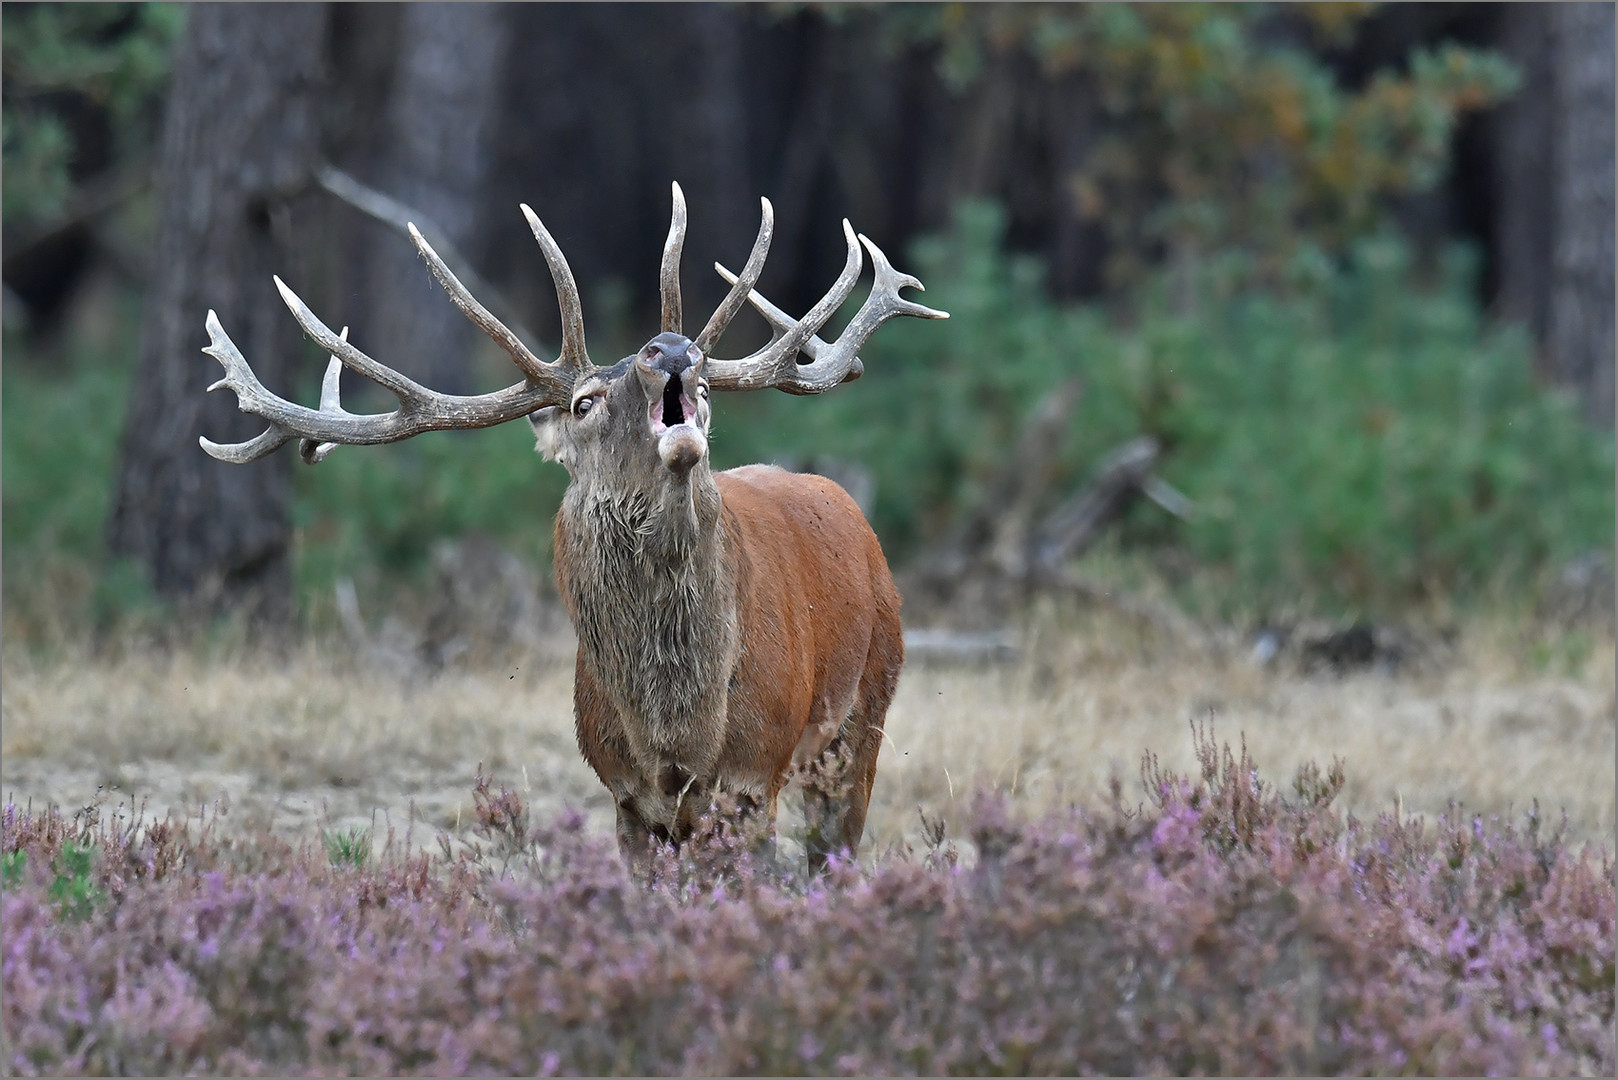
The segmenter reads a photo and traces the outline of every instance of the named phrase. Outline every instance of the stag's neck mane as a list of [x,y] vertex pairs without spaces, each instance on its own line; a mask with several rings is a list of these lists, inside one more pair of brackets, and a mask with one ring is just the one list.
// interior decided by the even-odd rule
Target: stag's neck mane
[[579,638],[582,655],[623,716],[641,750],[655,753],[682,741],[691,729],[723,716],[727,677],[737,647],[736,582],[724,556],[727,544],[719,490],[706,466],[701,464],[682,482],[660,484],[655,492],[611,490],[602,485],[571,485],[556,519],[556,566],[559,586]]

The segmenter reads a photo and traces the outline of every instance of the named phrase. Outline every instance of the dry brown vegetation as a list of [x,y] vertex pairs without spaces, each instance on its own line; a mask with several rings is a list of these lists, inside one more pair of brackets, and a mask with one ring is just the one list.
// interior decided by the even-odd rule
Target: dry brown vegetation
[[[877,852],[919,831],[919,813],[959,820],[975,789],[1009,790],[1029,810],[1099,799],[1111,774],[1123,778],[1126,799],[1140,799],[1139,762],[1147,750],[1180,772],[1195,770],[1188,721],[1212,719],[1221,738],[1243,738],[1264,774],[1280,779],[1308,760],[1345,759],[1347,809],[1371,816],[1400,802],[1407,811],[1436,815],[1453,800],[1486,815],[1526,810],[1536,798],[1550,817],[1565,809],[1573,836],[1611,845],[1615,826],[1613,638],[1486,624],[1470,626],[1446,655],[1399,674],[1305,675],[1292,664],[1263,669],[1240,649],[1217,656],[1181,648],[1118,620],[1099,614],[1032,625],[1020,660],[1000,664],[942,665],[912,660],[892,709],[867,834],[867,852]],[[311,644],[287,655],[237,648],[92,656],[67,652],[47,661],[8,646],[0,711],[0,782],[8,799],[71,807],[146,803],[148,813],[225,806],[229,820],[310,835],[315,828],[412,828],[417,846],[470,825],[471,788],[478,765],[525,794],[540,817],[571,804],[603,831],[610,827],[610,801],[576,752],[571,721],[571,664],[556,647],[510,663],[407,679]],[[793,835],[795,799],[783,801],[783,835]]]

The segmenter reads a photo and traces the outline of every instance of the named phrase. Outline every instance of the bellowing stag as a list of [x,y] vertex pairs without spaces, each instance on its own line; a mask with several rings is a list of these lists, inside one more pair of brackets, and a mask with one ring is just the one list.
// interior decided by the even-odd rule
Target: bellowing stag
[[[733,287],[695,339],[684,336],[678,272],[687,213],[678,184],[661,267],[662,329],[638,353],[599,367],[587,355],[579,294],[563,253],[528,205],[522,207],[559,292],[563,341],[556,361],[542,361],[473,297],[411,225],[414,246],[456,305],[511,356],[525,378],[501,391],[467,398],[436,393],[374,360],[321,322],[277,277],[276,286],[304,331],[332,355],[318,410],[301,407],[266,391],[210,310],[210,353],[226,368],[220,385],[235,391],[241,409],[270,421],[267,432],[243,444],[200,443],[220,461],[250,462],[297,438],[305,461],[318,462],[336,445],[389,443],[429,430],[481,428],[528,416],[541,454],[564,465],[571,478],[554,526],[558,586],[579,638],[573,699],[581,753],[616,800],[618,843],[633,872],[646,873],[655,840],[680,845],[717,799],[745,826],[772,838],[778,796],[790,775],[802,777],[812,870],[837,850],[858,851],[885,721],[903,659],[899,596],[877,539],[851,497],[829,480],[755,465],[714,474],[709,465],[710,392],[776,388],[799,396],[823,392],[862,374],[858,351],[882,322],[894,316],[948,317],[898,296],[920,282],[895,270],[877,247],[844,222],[847,263],[830,291],[802,319],[791,319],[754,290],[772,239],[773,210],[764,199],[758,237],[739,276],[715,267]],[[744,302],[750,301],[772,327],[772,341],[751,355],[730,361],[709,354]],[[393,392],[400,406],[387,414],[359,415],[342,410],[337,384],[344,365]],[[862,268],[861,243],[875,264],[875,282],[868,299],[835,342],[815,336],[854,288]]]

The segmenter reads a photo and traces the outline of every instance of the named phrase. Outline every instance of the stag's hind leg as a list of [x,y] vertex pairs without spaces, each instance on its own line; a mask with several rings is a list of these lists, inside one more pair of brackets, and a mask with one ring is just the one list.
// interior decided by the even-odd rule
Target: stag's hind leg
[[803,806],[806,825],[806,844],[809,870],[813,875],[824,869],[829,855],[841,852],[856,853],[863,831],[882,733],[880,726],[870,727],[857,708],[849,719],[842,734],[804,771]]
[[812,874],[821,872],[830,854],[844,851],[857,854],[866,819],[882,742],[886,714],[894,693],[904,652],[897,625],[874,636],[855,703],[836,738],[804,772],[804,811],[807,828],[808,865]]

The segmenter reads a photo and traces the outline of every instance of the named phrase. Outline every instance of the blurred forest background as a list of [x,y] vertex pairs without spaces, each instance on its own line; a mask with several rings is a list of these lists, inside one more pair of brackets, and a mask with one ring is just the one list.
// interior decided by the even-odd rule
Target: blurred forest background
[[483,301],[537,347],[558,338],[554,293],[516,204],[527,201],[553,230],[579,279],[597,361],[630,352],[656,327],[656,278],[672,179],[684,185],[692,219],[684,276],[688,309],[707,310],[724,291],[710,264],[744,260],[762,195],[774,202],[778,231],[761,290],[794,314],[822,295],[843,260],[840,217],[877,240],[952,321],[884,327],[865,351],[866,377],[821,399],[737,394],[715,403],[715,463],[771,460],[834,474],[861,497],[919,612],[928,589],[946,607],[963,581],[996,574],[1025,589],[1053,580],[1152,591],[1201,618],[1259,618],[1278,610],[1386,614],[1466,604],[1537,605],[1569,589],[1611,617],[1614,508],[1614,30],[1612,5],[636,5],[183,5],[7,3],[4,7],[4,624],[7,647],[224,614],[278,626],[333,626],[357,594],[373,609],[445,591],[460,559],[497,586],[511,559],[543,575],[563,472],[533,455],[525,424],[344,451],[308,470],[288,450],[245,468],[210,461],[196,443],[257,435],[201,350],[212,307],[271,389],[312,404],[324,364],[275,295],[273,272],[377,358],[441,390],[473,393],[514,381],[510,367],[443,296],[394,222],[403,205]]

